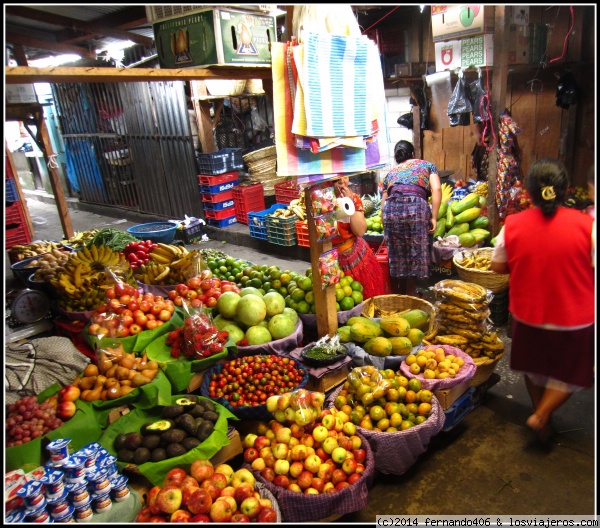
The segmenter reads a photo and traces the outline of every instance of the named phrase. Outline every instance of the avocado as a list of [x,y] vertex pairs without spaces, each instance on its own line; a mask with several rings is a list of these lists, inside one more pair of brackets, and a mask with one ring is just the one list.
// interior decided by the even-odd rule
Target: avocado
[[207,411],[209,411],[216,412],[216,408],[214,404],[211,400],[205,399],[199,402]]
[[154,423],[156,422],[148,422],[144,424],[143,424],[140,429],[140,433],[143,435],[152,434],[152,432],[150,431],[148,431],[148,427]]
[[150,424],[146,427],[147,434],[161,434],[173,428],[174,424],[173,420],[166,419],[162,420],[156,421]]
[[128,463],[132,462],[134,457],[134,451],[124,448],[120,449],[117,454],[117,459],[121,462]]
[[192,437],[186,437],[181,443],[182,446],[188,451],[192,450],[200,444],[200,440],[196,438]]
[[176,404],[182,406],[186,408],[190,408],[196,405],[196,401],[191,400],[186,397],[181,397],[183,398],[179,398],[176,400]]
[[160,447],[155,449],[151,452],[151,456],[150,460],[153,462],[159,462],[164,460],[167,458],[166,451],[164,448]]
[[157,448],[160,444],[161,436],[156,434],[150,434],[148,435],[143,437],[142,446],[150,450],[151,451]]
[[187,436],[186,432],[180,429],[172,429],[162,434],[161,439],[161,444],[166,445],[173,443],[179,443]]
[[203,415],[204,420],[214,423],[218,420],[218,415],[216,412],[210,411],[206,411]]
[[123,433],[116,435],[113,446],[115,451],[120,451],[124,446],[127,435],[127,434]]
[[182,444],[178,443],[170,443],[166,448],[166,453],[168,458],[172,458],[180,456],[186,453],[186,449],[185,448]]
[[178,417],[176,421],[177,427],[183,430],[187,433],[193,436],[196,434],[197,428],[195,423],[195,419],[189,414],[185,413]]
[[132,432],[127,434],[124,442],[123,447],[129,450],[134,451],[138,448],[142,446],[142,435],[138,433]]
[[185,409],[184,406],[175,404],[176,405],[169,405],[163,408],[161,413],[161,417],[166,418],[175,418],[180,415],[184,413]]
[[134,452],[133,461],[136,465],[140,465],[145,463],[150,460],[151,452],[148,448],[144,447],[140,447]]
[[205,420],[198,428],[197,435],[196,435],[199,441],[202,442],[208,438],[212,433],[214,429],[214,425],[212,422]]
[[201,423],[202,423],[206,420],[200,416],[200,417],[195,418],[195,422],[196,432]]
[[192,408],[192,409],[188,411],[189,414],[195,418],[202,416],[202,415],[207,409],[201,405],[197,404]]
[[188,394],[184,395],[184,397],[191,401],[195,402],[193,403],[198,403],[200,399],[198,395],[192,394]]

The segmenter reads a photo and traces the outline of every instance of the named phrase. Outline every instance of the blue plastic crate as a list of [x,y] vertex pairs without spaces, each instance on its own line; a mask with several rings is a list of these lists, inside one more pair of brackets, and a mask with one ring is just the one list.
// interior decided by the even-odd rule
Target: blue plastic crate
[[222,219],[221,220],[208,218],[206,220],[208,224],[215,227],[222,228],[227,227],[236,223],[237,223],[237,220],[235,214],[234,216]]
[[204,154],[196,154],[196,159],[198,170],[203,174],[217,175],[234,170],[244,168],[244,163],[242,157],[242,149],[236,148],[224,148],[214,153]]
[[215,194],[224,192],[230,190],[239,185],[238,179],[233,181],[219,184],[211,186],[207,185],[200,185],[200,192],[204,194]]
[[285,208],[288,206],[284,204],[275,204],[263,211],[257,212],[248,212],[248,223],[251,237],[266,240],[268,239],[266,220],[266,215],[273,212],[279,208]]
[[448,431],[454,428],[475,406],[473,399],[473,395],[475,392],[475,387],[471,387],[445,411],[445,422],[442,431]]
[[5,202],[12,202],[19,201],[19,197],[17,191],[16,184],[13,178],[8,178],[10,179],[6,179],[6,191]]
[[205,202],[204,205],[205,210],[214,211],[221,211],[221,210],[229,208],[234,207],[235,204],[234,199],[222,202],[212,203]]

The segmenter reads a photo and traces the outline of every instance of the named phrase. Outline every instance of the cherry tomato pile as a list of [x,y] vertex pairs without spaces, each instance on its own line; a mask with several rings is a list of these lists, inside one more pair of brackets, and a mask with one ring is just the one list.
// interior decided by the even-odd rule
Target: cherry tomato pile
[[137,334],[142,331],[155,329],[171,319],[175,309],[174,303],[169,299],[149,293],[142,294],[133,286],[119,282],[113,288],[109,288],[106,292],[106,301],[98,306],[91,318],[91,323],[87,330],[90,335],[116,337],[121,338]]
[[295,360],[285,357],[274,355],[257,355],[253,356],[246,356],[228,361],[222,365],[221,371],[212,374],[209,384],[209,396],[213,398],[217,397],[226,399],[232,407],[254,406],[264,404],[269,396],[291,391],[301,383],[304,375],[304,369],[298,368]]
[[124,249],[124,254],[129,263],[132,268],[136,268],[147,263],[150,259],[149,255],[152,250],[158,247],[158,245],[150,240],[140,241],[130,242]]
[[169,333],[167,337],[166,344],[171,347],[171,356],[177,358],[183,354],[186,358],[193,359],[202,359],[213,355],[223,351],[229,335],[227,331],[221,331],[213,324],[205,313],[199,313],[185,319],[183,326]]
[[182,306],[184,303],[193,308],[199,308],[203,306],[211,308],[215,306],[220,295],[227,291],[240,292],[240,288],[233,282],[214,277],[210,269],[202,270],[201,276],[188,279],[185,284],[178,284],[175,288],[169,292],[169,299],[173,301],[176,306]]

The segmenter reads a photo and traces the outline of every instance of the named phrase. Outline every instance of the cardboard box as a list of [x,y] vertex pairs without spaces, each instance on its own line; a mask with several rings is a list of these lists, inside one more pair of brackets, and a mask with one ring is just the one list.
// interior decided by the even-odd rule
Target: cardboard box
[[468,37],[458,40],[452,40],[444,42],[436,42],[435,46],[436,72],[448,70],[452,71],[458,68],[466,68],[480,66],[489,66],[493,65],[493,34],[486,34],[473,37]]
[[529,26],[529,6],[508,6],[509,14],[509,24],[512,25]]
[[474,5],[431,5],[432,13],[431,19],[432,27],[432,36],[434,42],[455,39],[487,33],[492,33],[494,24],[494,6]]
[[426,74],[427,72],[426,63],[405,63],[401,64],[395,64],[395,73],[397,77],[407,76],[410,77],[418,77]]
[[211,8],[189,15],[182,16],[153,24],[153,30],[161,68],[200,67],[214,65],[247,66],[266,66],[271,64],[270,44],[277,41],[275,18],[269,15],[223,8]]
[[525,26],[519,25],[509,25],[508,64],[530,64],[530,48],[531,30],[530,25]]
[[470,387],[471,380],[469,379],[449,389],[439,390],[434,391],[434,395],[438,400],[443,410],[447,410],[451,405],[467,391]]
[[342,365],[337,369],[319,378],[309,375],[309,380],[306,387],[308,390],[313,391],[326,393],[345,382],[350,371],[351,362]]
[[6,96],[6,103],[11,104],[34,103],[38,102],[37,96],[33,84],[5,84]]
[[227,463],[227,462],[243,452],[243,448],[239,432],[235,429],[234,429],[228,433],[228,436],[230,443],[219,450],[210,460],[214,466],[223,463]]

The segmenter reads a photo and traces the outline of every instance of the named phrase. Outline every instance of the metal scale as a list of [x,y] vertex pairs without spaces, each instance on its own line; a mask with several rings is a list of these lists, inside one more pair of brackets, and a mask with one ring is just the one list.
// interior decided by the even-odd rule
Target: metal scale
[[53,329],[50,310],[51,305],[50,300],[44,292],[27,288],[22,290],[8,292],[6,298],[5,334],[7,343],[13,342],[33,336]]

